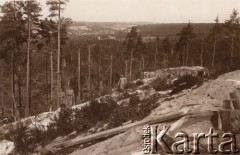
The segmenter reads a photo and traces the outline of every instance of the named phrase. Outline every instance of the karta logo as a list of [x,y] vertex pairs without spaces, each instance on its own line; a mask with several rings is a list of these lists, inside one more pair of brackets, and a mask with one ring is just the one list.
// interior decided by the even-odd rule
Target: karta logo
[[[164,125],[162,130],[158,129],[158,126],[154,127],[154,128],[151,126],[147,126],[143,128],[144,133],[143,136],[143,147],[142,151],[146,154],[158,154],[161,150],[161,152],[164,151],[165,153],[172,154],[201,154],[200,149],[200,140],[203,139],[207,139],[207,150],[204,150],[204,152],[207,151],[211,154],[215,154],[219,152],[225,154],[231,154],[229,153],[237,154],[239,151],[236,144],[237,144],[236,137],[231,133],[224,133],[220,136],[217,132],[216,134],[213,129],[212,126],[207,134],[203,133],[193,133],[191,136],[193,140],[190,143],[189,138],[190,140],[189,135],[183,132],[176,133],[176,135],[172,138],[174,138],[172,143],[170,143],[167,136],[166,136],[170,128],[170,126],[165,127]],[[214,146],[214,139],[218,139],[220,142],[218,146]],[[190,146],[191,143],[194,146]]]

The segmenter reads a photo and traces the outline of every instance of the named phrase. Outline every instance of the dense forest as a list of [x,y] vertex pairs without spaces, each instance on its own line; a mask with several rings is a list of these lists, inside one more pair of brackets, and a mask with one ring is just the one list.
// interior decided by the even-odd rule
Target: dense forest
[[[100,39],[95,35],[71,35],[67,32],[72,23],[71,19],[63,17],[64,7],[67,7],[67,0],[47,0],[47,5],[49,8],[49,15],[43,20],[42,9],[36,0],[28,1],[12,1],[7,2],[1,6],[0,29],[0,56],[1,66],[0,70],[1,100],[0,104],[2,117],[11,117],[15,120],[46,111],[50,111],[58,108],[62,103],[61,98],[69,92],[73,97],[73,104],[79,104],[87,100],[110,93],[116,86],[120,76],[122,75],[126,76],[129,82],[141,78],[141,73],[145,71],[153,71],[157,69],[182,66],[203,66],[209,68],[213,77],[223,73],[238,69],[240,66],[240,19],[238,11],[234,10],[230,13],[230,17],[223,23],[219,23],[219,18],[213,19],[214,24],[195,24],[190,22],[185,24],[167,26],[155,24],[148,24],[130,27],[129,31],[121,31],[115,32],[116,39]],[[155,39],[144,43],[143,38],[149,35]]]

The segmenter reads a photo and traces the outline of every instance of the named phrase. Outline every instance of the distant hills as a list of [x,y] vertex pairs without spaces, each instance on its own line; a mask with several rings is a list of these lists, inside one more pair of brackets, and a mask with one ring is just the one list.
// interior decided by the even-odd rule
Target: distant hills
[[[162,24],[143,22],[86,22],[82,21],[80,22],[73,22],[72,24],[69,28],[69,33],[72,35],[81,35],[79,36],[90,35],[98,36],[107,35],[116,37],[120,37],[124,36],[124,34],[128,32],[132,26],[137,26],[141,31],[142,36],[155,36],[160,35],[161,37],[170,36],[168,37],[176,36],[187,23],[176,23]],[[195,34],[206,34],[209,32],[213,25],[213,23],[192,23],[194,30]]]
[[[174,24],[174,23],[172,24],[151,24],[141,25],[137,27],[140,29],[143,36],[148,36],[146,35],[154,36],[159,35],[164,37],[167,36],[174,36],[179,33],[182,29],[183,27],[187,25],[187,23]],[[213,25],[212,23],[192,23],[194,33],[199,34],[205,34],[209,33],[209,32]]]

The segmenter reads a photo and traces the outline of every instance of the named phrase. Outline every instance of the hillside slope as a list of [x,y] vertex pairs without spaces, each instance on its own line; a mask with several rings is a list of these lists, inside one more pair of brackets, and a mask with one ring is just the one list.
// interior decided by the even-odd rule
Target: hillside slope
[[[215,80],[210,81],[206,82],[200,87],[196,89],[192,90],[187,90],[177,97],[169,101],[160,101],[160,106],[152,112],[148,118],[153,118],[159,116],[163,116],[169,113],[178,111],[184,109],[188,109],[193,112],[199,112],[216,111],[222,108],[222,101],[229,98],[229,93],[235,90],[240,86],[236,81],[240,81],[240,71],[234,71],[221,76]],[[138,155],[142,155],[142,144],[143,146],[142,136],[143,132],[142,127],[140,127],[121,134],[102,142],[81,150],[74,151],[71,155],[77,155],[81,154],[92,155],[105,155],[109,154],[113,155],[127,154]],[[194,123],[181,129],[177,129],[177,131],[184,131],[190,134],[201,132],[208,133],[210,128],[212,126],[211,122],[205,120],[201,120],[200,117],[198,122],[194,124]],[[176,126],[176,124],[181,123],[182,119],[177,121],[170,124],[172,127]],[[166,124],[157,124],[160,126],[167,125]],[[240,140],[240,136],[238,135],[238,139]]]
[[[152,111],[150,115],[142,120],[152,119],[170,114],[175,112],[182,111],[182,110],[192,114],[204,113],[208,114],[210,110],[211,111],[217,111],[222,109],[222,101],[226,99],[230,99],[229,93],[234,91],[240,88],[240,70],[221,75],[217,79],[206,81],[199,87],[193,87],[190,89],[184,90],[177,94],[160,98],[157,102],[159,106],[154,110]],[[93,155],[102,155],[109,154],[114,155],[131,154],[133,155],[142,154],[142,148],[143,142],[142,135],[143,133],[142,126],[138,126],[140,127],[133,128],[125,132],[104,140],[97,142],[91,143],[86,147],[76,146],[69,151],[67,151],[63,154],[80,155],[78,154]],[[187,133],[191,134],[195,132],[201,132],[208,133],[210,128],[214,125],[209,121],[208,116],[194,118],[192,121],[185,126],[181,127],[181,125],[188,121],[190,119],[186,116],[181,118],[181,119],[159,124],[154,124],[160,126],[167,125],[171,125],[171,132],[174,133],[179,131],[183,131]],[[41,128],[45,130],[47,126],[51,121],[54,116],[58,114],[58,110],[54,112],[49,112],[41,114],[37,117],[37,127]],[[145,98],[150,95],[157,94],[163,94],[167,92],[155,91],[151,88],[145,90],[141,90],[140,88],[145,86],[141,86],[133,90],[129,88],[128,93],[138,93],[139,98]],[[8,144],[13,150],[13,145],[11,141],[2,140],[0,144],[4,146],[5,150],[1,150],[0,149],[1,153],[11,152],[12,150],[9,151]],[[27,118],[21,121],[30,128],[34,128],[34,117],[30,118]],[[66,142],[79,136],[75,134],[74,136],[59,137],[57,141]],[[45,148],[40,154],[46,151],[55,152],[51,146],[54,146],[56,142],[53,141],[45,147]],[[1,133],[6,133],[9,127],[8,125],[0,127]],[[81,108],[85,105],[89,104],[89,102],[84,103],[84,104],[76,106],[72,108]],[[152,79],[144,79],[145,84],[143,85],[148,85]],[[122,94],[116,92],[111,95],[116,98]],[[240,138],[238,134],[236,138]],[[122,104],[122,101],[117,103]],[[126,100],[124,98],[124,103]]]

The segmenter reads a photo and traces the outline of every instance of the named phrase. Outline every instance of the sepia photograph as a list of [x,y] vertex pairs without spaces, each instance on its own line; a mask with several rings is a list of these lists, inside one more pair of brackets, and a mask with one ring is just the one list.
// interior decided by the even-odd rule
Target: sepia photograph
[[0,0],[0,155],[153,155],[157,154],[162,155],[181,154],[185,155],[240,154],[240,4],[240,0]]

